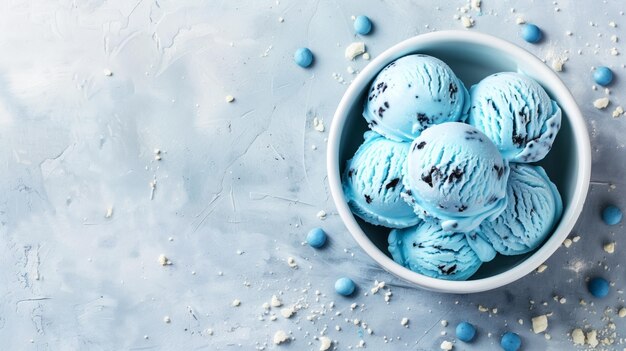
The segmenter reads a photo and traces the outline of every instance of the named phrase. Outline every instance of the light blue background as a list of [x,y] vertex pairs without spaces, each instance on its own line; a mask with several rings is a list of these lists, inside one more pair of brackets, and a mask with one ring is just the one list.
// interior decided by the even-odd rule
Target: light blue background
[[[607,227],[598,220],[601,207],[609,201],[624,206],[624,117],[613,119],[610,112],[625,99],[623,55],[610,56],[613,33],[625,41],[624,1],[483,1],[482,14],[470,10],[475,30],[505,38],[544,58],[560,55],[569,58],[560,76],[570,88],[586,117],[592,140],[594,182],[583,214],[573,234],[582,238],[568,249],[562,247],[547,263],[549,269],[492,292],[467,296],[453,296],[412,289],[383,271],[357,247],[336,214],[325,178],[325,140],[335,107],[347,87],[334,73],[349,82],[353,77],[345,68],[362,69],[367,61],[346,62],[343,49],[354,40],[363,40],[372,57],[405,38],[435,30],[464,28],[453,17],[467,1],[295,1],[5,0],[0,3],[0,254],[0,345],[6,350],[251,350],[256,348],[317,351],[319,342],[313,338],[324,331],[342,351],[355,346],[362,337],[368,349],[438,350],[442,340],[451,340],[456,322],[469,319],[479,330],[476,344],[457,344],[455,350],[492,350],[505,330],[521,333],[526,350],[571,350],[568,334],[575,326],[602,329],[610,322],[603,318],[605,307],[611,307],[618,337],[626,337],[626,321],[615,316],[623,301],[624,277],[622,227]],[[613,67],[617,77],[610,94],[611,106],[602,112],[591,104],[605,92],[592,90],[591,67],[602,64]],[[617,283],[607,299],[593,301],[583,286],[586,277],[599,273]],[[526,44],[519,37],[518,15],[544,29],[545,40],[539,45]],[[320,225],[331,235],[329,244],[320,252],[302,244],[307,230]],[[267,316],[261,306],[277,293],[286,305],[308,305],[288,320],[274,307]],[[341,298],[332,291],[336,277],[351,275],[359,286],[358,297]],[[376,26],[371,36],[355,38],[350,15],[368,14]],[[292,52],[303,45],[312,48],[316,61],[307,71],[292,64]],[[530,331],[530,317],[549,312],[549,340]],[[386,281],[394,293],[388,305],[380,294],[364,296],[376,279]],[[295,338],[287,345],[274,346],[271,338],[281,328]],[[322,118],[327,128],[322,134],[312,127],[313,117]],[[618,241],[615,255],[602,251],[603,242]],[[374,330],[371,335],[351,323],[356,317]],[[163,268],[157,261],[163,253],[174,263]],[[480,313],[478,304],[497,309],[497,313]],[[162,161],[154,161],[154,148],[162,149]],[[289,268],[286,258],[294,257],[299,269]],[[323,222],[315,216],[322,209],[329,214]],[[407,329],[399,325],[403,316],[411,319]],[[553,300],[554,294],[568,299],[564,305]],[[224,102],[226,94],[236,97],[232,104]],[[153,200],[149,184],[157,179]],[[231,307],[233,299],[241,299],[241,307]],[[104,218],[110,205],[114,216]],[[617,185],[613,191],[603,181]],[[312,322],[306,318],[319,312]]]

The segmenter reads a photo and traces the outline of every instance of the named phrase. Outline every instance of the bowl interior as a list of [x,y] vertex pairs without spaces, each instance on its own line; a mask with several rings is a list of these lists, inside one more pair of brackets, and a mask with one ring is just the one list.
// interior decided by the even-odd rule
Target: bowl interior
[[[404,54],[419,53],[434,56],[446,62],[464,83],[468,89],[483,78],[494,73],[506,71],[520,71],[538,81],[546,90],[549,95],[558,102],[563,111],[562,127],[557,136],[552,149],[546,158],[537,164],[543,167],[560,192],[564,206],[563,214],[567,212],[573,201],[575,195],[577,170],[579,166],[576,152],[575,135],[567,115],[567,106],[563,106],[554,96],[552,82],[543,77],[536,75],[529,71],[524,72],[524,68],[519,59],[492,47],[474,43],[458,42],[451,41],[447,42],[425,44],[420,48]],[[347,160],[352,157],[363,140],[362,135],[368,128],[364,119],[361,115],[369,83],[362,88],[360,96],[349,107],[348,117],[340,136],[339,153],[340,170],[342,174]],[[493,261],[483,264],[479,270],[470,280],[482,279],[502,273],[518,265],[532,255],[534,251],[523,255],[511,256],[498,255]],[[391,257],[387,249],[387,237],[390,230],[386,228],[372,225],[365,222],[355,216],[356,221],[372,243],[387,256]]]

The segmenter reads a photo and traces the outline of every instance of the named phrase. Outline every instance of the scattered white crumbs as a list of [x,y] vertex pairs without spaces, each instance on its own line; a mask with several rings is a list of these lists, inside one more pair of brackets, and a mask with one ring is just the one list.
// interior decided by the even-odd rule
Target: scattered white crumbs
[[461,21],[462,25],[466,28],[469,28],[473,27],[475,22],[473,18],[469,16],[463,16],[461,17]]
[[169,316],[165,316],[163,319],[164,323],[168,323],[167,324],[171,323],[171,318]]
[[345,50],[345,58],[349,60],[353,60],[360,55],[364,53],[365,53],[365,44],[362,42],[352,42]]
[[537,273],[541,273],[545,271],[548,267],[546,264],[542,264],[536,269]]
[[225,97],[225,101],[229,103],[233,102],[235,99],[232,95],[228,95]]
[[377,281],[377,279],[374,283],[374,287],[370,290],[372,294],[374,294],[378,293],[379,290],[384,288],[385,287],[385,283],[384,281],[380,282]]
[[621,116],[624,112],[623,107],[618,105],[612,113],[613,118],[617,118]]
[[540,333],[546,330],[547,330],[548,324],[548,320],[546,315],[542,315],[531,318],[533,331],[536,334]]
[[618,314],[619,317],[622,318],[626,317],[626,308],[623,307],[619,309]]
[[611,254],[614,253],[615,249],[615,242],[609,242],[611,243],[606,243],[603,247],[604,251]]
[[172,261],[167,257],[163,254],[162,254],[158,256],[158,261],[161,266],[172,265]]
[[606,108],[609,104],[610,100],[606,97],[602,98],[600,98],[594,101],[593,103],[594,107],[598,109],[602,109]]
[[329,350],[332,345],[332,343],[331,339],[325,336],[323,336],[319,338],[320,343],[320,347],[319,350],[321,351],[325,351]]
[[104,69],[103,72],[104,76],[105,76],[109,77],[113,75],[113,72],[112,71],[108,69]]
[[105,218],[111,218],[113,213],[113,207],[108,207],[105,214]]
[[443,341],[440,346],[441,349],[447,351],[453,350],[454,344],[453,346],[452,342],[445,340],[447,341]]
[[316,131],[320,132],[324,132],[325,130],[325,126],[322,119],[318,118],[319,117],[314,117],[313,122],[313,126]]
[[270,303],[272,307],[280,307],[282,305],[282,301],[275,295],[273,295],[271,299]]
[[236,299],[232,301],[232,306],[235,307],[239,307],[241,305],[241,301],[238,299]]
[[288,257],[287,262],[288,266],[295,269],[299,267],[298,266],[294,258],[292,257]]
[[569,248],[572,244],[573,243],[571,239],[567,238],[563,241],[563,245],[567,248]]
[[409,319],[407,317],[403,317],[405,318],[402,318],[400,324],[405,327],[408,327]]
[[327,216],[327,214],[324,210],[320,210],[316,215],[318,219],[323,220],[325,220]]
[[282,330],[278,330],[274,335],[273,340],[274,344],[279,345],[286,342],[290,339],[286,332]]

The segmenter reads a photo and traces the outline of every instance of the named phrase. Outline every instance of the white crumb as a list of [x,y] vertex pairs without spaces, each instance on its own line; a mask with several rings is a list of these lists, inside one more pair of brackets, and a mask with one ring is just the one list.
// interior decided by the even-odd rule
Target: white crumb
[[172,261],[167,257],[163,254],[162,254],[158,257],[158,261],[161,266],[172,265]]
[[548,267],[546,264],[541,264],[537,269],[536,271],[539,273],[541,273],[545,271]]
[[481,0],[471,0],[471,8],[477,11],[480,11],[481,9]]
[[594,101],[593,104],[595,108],[599,109],[603,109],[607,107],[609,105],[610,101],[607,97],[603,97],[605,98],[600,98]]
[[327,216],[327,214],[324,210],[320,210],[316,215],[318,219],[323,220],[325,220]]
[[235,307],[239,307],[241,305],[241,301],[238,299],[236,299],[232,301],[232,306]]
[[623,307],[619,309],[618,314],[619,317],[622,318],[626,317],[626,308]]
[[103,72],[104,76],[105,76],[109,77],[113,75],[113,72],[112,71],[108,69],[104,69]]
[[273,340],[274,344],[279,345],[286,342],[290,339],[286,332],[282,330],[278,330],[274,335]]
[[332,343],[331,339],[325,336],[323,336],[319,338],[320,343],[320,347],[319,350],[321,351],[325,351],[329,350],[332,345]]
[[448,321],[446,320],[441,320],[440,324],[444,327],[447,327],[448,325]]
[[349,60],[353,60],[360,55],[364,53],[365,53],[365,44],[362,42],[352,42],[345,50],[345,58]]
[[313,126],[316,131],[320,132],[324,132],[325,130],[325,126],[322,119],[317,118],[319,117],[314,117],[313,122]]
[[621,116],[624,112],[623,107],[621,106],[617,106],[613,112],[612,111],[612,116],[615,118],[617,118]]
[[619,39],[616,35],[612,35],[610,39],[612,41],[610,42],[616,43],[620,40]]
[[612,47],[610,50],[610,54],[613,56],[618,56],[619,54],[619,52],[617,48],[616,47]]
[[461,17],[461,21],[462,25],[466,28],[470,28],[473,27],[475,22],[473,18],[468,16],[463,16]]
[[235,99],[232,95],[228,95],[225,97],[225,101],[229,103],[233,102]]
[[113,213],[113,207],[108,207],[105,214],[105,218],[111,218]]
[[614,253],[615,249],[615,242],[611,242],[606,244],[603,246],[604,251],[611,254]]
[[168,323],[167,324],[171,323],[171,318],[169,316],[165,316],[163,319],[164,323]]
[[548,324],[548,320],[546,315],[541,315],[539,316],[534,317],[531,319],[532,323],[532,328],[534,333],[537,334],[547,330]]
[[298,266],[294,258],[292,257],[288,257],[287,261],[287,265],[288,263],[289,267],[294,268],[294,269],[298,267]]
[[282,305],[282,301],[275,295],[273,295],[271,299],[270,303],[272,307],[280,307]]
[[270,307],[270,303],[266,302],[264,304],[263,302],[262,308],[266,310],[269,310],[271,306]]
[[568,36],[572,36],[574,34],[569,30],[564,33]]
[[523,325],[524,323],[523,319],[518,319],[518,324]]
[[567,248],[569,248],[572,244],[572,240],[568,238],[567,238],[563,241],[563,245]]
[[283,317],[288,319],[289,318],[293,316],[294,313],[295,315],[295,311],[294,307],[288,307],[286,308],[282,308],[280,312]]
[[279,17],[278,20],[279,23],[283,23],[284,22],[284,18],[283,17]]
[[362,56],[363,60],[370,60],[370,58],[371,58],[369,53],[365,52]]
[[453,346],[452,342],[445,340],[447,341],[443,341],[440,346],[441,349],[447,351],[453,350],[454,344]]
[[489,310],[488,308],[482,305],[479,305],[478,308],[479,311],[482,312],[488,312]]
[[610,21],[608,24],[609,26],[613,28],[617,27],[617,25],[614,21]]
[[580,240],[580,237],[581,236],[577,235],[573,237],[572,240],[575,244],[576,243]]
[[405,317],[403,318],[402,318],[400,323],[401,325],[406,327],[407,325],[408,327],[409,319]]
[[517,17],[516,20],[516,24],[521,25],[521,24],[525,24],[526,23],[525,19],[521,17]]
[[592,347],[596,347],[599,343],[599,341],[597,339],[597,332],[596,330],[592,330],[588,332],[587,332],[586,336],[587,342],[587,344],[591,346]]
[[571,334],[573,343],[576,345],[584,345],[585,341],[585,336],[582,330],[578,328],[577,328],[573,330]]
[[552,67],[555,71],[560,72],[563,70],[564,62],[563,60],[559,58],[556,58],[552,60]]

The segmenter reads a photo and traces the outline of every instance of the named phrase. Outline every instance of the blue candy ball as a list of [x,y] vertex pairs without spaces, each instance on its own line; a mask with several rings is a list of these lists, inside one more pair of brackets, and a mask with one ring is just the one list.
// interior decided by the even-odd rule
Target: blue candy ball
[[351,279],[346,277],[343,277],[338,279],[335,283],[335,289],[337,293],[344,296],[348,296],[352,294],[356,288],[355,284]]
[[508,351],[518,351],[521,346],[522,341],[518,334],[511,332],[506,332],[506,333],[502,335],[501,341],[500,343],[503,350]]
[[623,215],[621,210],[617,207],[613,205],[608,205],[610,206],[605,207],[602,212],[602,218],[604,222],[608,225],[615,225],[621,222]]
[[476,330],[474,326],[470,323],[466,322],[462,322],[457,325],[456,330],[456,338],[464,342],[469,342],[473,340],[475,336],[476,332]]
[[294,60],[296,64],[304,68],[308,67],[312,64],[313,60],[313,54],[310,49],[306,48],[300,48],[295,51],[294,56]]
[[608,295],[610,286],[609,282],[605,279],[600,277],[596,277],[589,280],[587,286],[588,290],[593,296],[598,298],[602,298]]
[[535,43],[539,42],[542,38],[542,33],[541,29],[537,26],[533,24],[526,24],[522,27],[521,34],[522,38],[526,41],[530,43]]
[[326,243],[327,237],[325,231],[321,228],[318,227],[313,229],[307,234],[306,240],[309,246],[316,248],[321,248]]
[[602,86],[606,86],[610,84],[612,82],[613,78],[613,73],[611,69],[605,66],[599,66],[601,67],[597,67],[593,74],[593,78],[596,83]]
[[354,22],[354,29],[356,33],[361,35],[365,35],[369,34],[372,28],[372,23],[370,19],[366,16],[360,15],[361,16],[357,16]]

